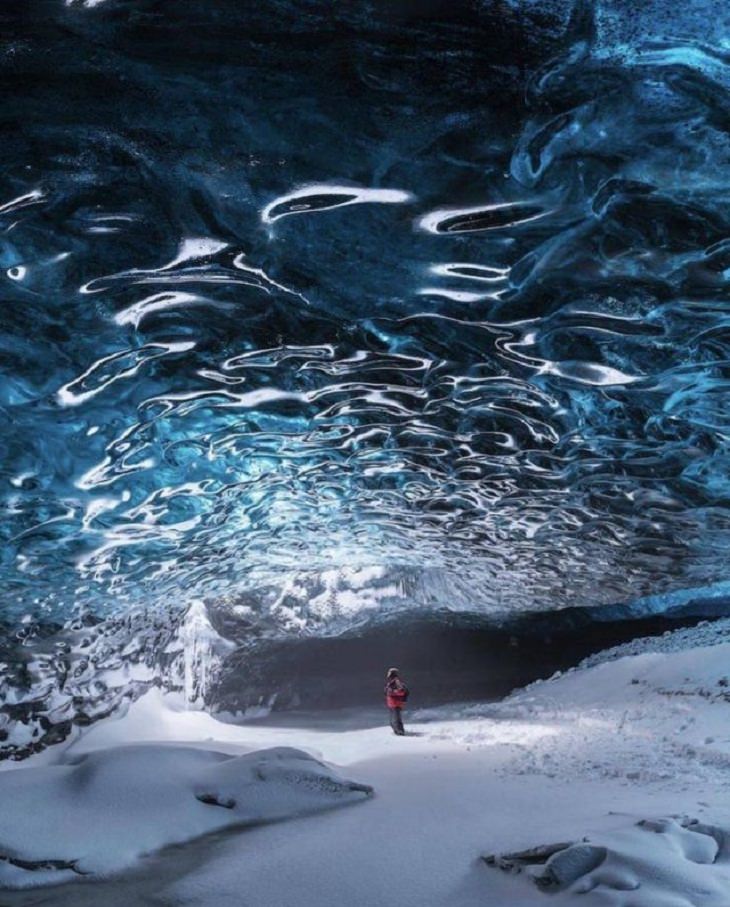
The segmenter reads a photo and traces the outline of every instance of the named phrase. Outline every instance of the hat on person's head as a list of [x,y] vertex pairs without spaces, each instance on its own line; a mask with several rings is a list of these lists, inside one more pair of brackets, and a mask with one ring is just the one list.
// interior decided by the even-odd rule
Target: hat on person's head
[[399,674],[398,668],[393,667],[388,670],[387,674],[388,678],[395,676]]

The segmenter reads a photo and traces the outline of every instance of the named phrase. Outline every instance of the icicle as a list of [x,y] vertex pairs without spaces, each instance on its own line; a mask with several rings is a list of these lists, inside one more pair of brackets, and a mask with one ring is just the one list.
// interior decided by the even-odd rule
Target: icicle
[[208,687],[209,667],[213,652],[213,641],[217,636],[210,623],[204,603],[197,599],[189,608],[181,626],[180,637],[183,647],[184,674],[183,685],[186,707],[202,707]]

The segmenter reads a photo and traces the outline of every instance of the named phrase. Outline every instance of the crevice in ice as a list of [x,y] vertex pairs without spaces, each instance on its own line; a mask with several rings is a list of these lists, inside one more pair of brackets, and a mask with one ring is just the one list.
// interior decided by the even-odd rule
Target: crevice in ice
[[77,861],[73,860],[69,861],[65,860],[47,859],[31,860],[10,856],[6,854],[0,854],[0,861],[22,870],[31,872],[40,871],[71,871],[78,875],[82,876],[89,875],[77,867]]
[[227,809],[233,809],[236,805],[235,799],[222,797],[219,794],[204,792],[195,795],[196,799],[202,803],[208,805],[218,806]]

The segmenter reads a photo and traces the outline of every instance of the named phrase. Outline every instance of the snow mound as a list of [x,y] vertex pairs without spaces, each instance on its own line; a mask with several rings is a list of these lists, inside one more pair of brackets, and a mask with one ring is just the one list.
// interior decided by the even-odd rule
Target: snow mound
[[557,674],[546,681],[538,681],[512,694],[503,702],[511,703],[532,701],[532,696],[557,698],[561,703],[602,706],[614,703],[626,703],[651,695],[697,697],[709,700],[730,701],[730,638],[704,647],[686,646],[665,651],[643,651],[583,664],[562,674]]
[[628,642],[596,653],[583,660],[573,671],[587,668],[628,656],[638,655],[648,653],[666,654],[683,651],[690,649],[730,643],[730,619],[721,619],[712,622],[703,621],[695,626],[666,632],[659,636],[639,637]]
[[[667,651],[648,651],[613,658],[583,666],[526,687],[496,704],[475,703],[448,709],[422,711],[416,715],[430,727],[431,738],[479,748],[502,747],[507,757],[503,773],[511,775],[539,775],[571,782],[577,779],[615,779],[624,785],[656,785],[684,791],[694,784],[710,785],[725,796],[730,788],[730,735],[730,642],[716,639],[713,645],[693,648],[685,635],[683,645],[673,639]],[[702,627],[691,638],[703,638]]]
[[16,888],[53,884],[82,876],[104,875],[126,868],[145,854],[232,826],[251,826],[320,811],[363,800],[373,792],[370,787],[340,778],[330,767],[295,748],[279,747],[234,757],[210,750],[171,745],[141,745],[96,751],[51,767],[21,769],[0,775],[0,887]]
[[730,850],[727,845],[729,835],[726,830],[691,819],[668,818],[657,820],[643,820],[630,827],[594,836],[572,844],[545,845],[517,853],[483,856],[487,864],[512,873],[525,872],[539,889],[545,892],[563,892],[567,894],[584,894],[591,892],[613,907],[727,907],[730,882]]

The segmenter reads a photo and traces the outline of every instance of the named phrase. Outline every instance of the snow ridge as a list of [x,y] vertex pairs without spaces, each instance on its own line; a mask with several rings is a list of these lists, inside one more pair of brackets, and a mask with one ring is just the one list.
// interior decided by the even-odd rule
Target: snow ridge
[[581,670],[628,656],[640,655],[646,653],[671,653],[698,647],[713,646],[730,642],[730,617],[713,621],[703,621],[695,626],[666,632],[659,636],[637,638],[628,642],[602,651],[589,656],[571,670]]

